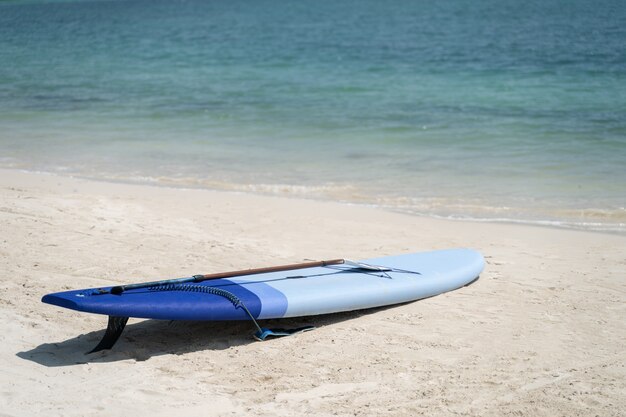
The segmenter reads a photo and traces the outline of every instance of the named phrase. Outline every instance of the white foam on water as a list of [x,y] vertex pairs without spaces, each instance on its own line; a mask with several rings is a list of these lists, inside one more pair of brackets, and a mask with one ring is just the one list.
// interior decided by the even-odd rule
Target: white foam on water
[[247,184],[191,177],[179,177],[111,174],[103,175],[87,175],[73,172],[69,167],[57,166],[53,171],[20,169],[23,171],[41,173],[49,175],[59,175],[123,183],[143,184],[176,188],[205,189],[221,191],[338,202],[380,208],[401,213],[443,219],[482,222],[508,223],[622,234],[626,234],[626,207],[619,207],[612,209],[588,208],[571,208],[532,204],[528,202],[517,205],[495,205],[487,199],[467,199],[447,197],[434,197],[424,198],[381,196],[353,184],[341,183],[329,183],[312,185],[272,183]]

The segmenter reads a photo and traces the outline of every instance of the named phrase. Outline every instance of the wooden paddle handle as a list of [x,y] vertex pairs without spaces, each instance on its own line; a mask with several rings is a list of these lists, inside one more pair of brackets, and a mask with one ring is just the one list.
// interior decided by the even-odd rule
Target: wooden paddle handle
[[321,267],[331,265],[337,265],[345,263],[345,259],[331,259],[333,260],[316,261],[268,267],[235,271],[224,272],[218,273],[194,276],[196,282],[208,280],[226,278],[238,276],[243,276],[292,270],[316,267]]
[[347,261],[343,259],[335,259],[331,260],[319,261],[260,268],[225,272],[203,275],[196,275],[192,277],[174,279],[141,283],[115,286],[107,290],[101,289],[95,295],[109,294],[120,295],[124,292],[129,290],[147,288],[157,286],[172,284],[179,284],[193,282],[199,282],[216,279],[250,275],[308,268],[343,264]]

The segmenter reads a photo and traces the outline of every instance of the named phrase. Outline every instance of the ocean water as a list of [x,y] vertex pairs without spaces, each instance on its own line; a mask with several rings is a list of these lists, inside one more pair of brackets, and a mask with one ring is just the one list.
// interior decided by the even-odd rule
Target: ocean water
[[526,0],[389,0],[247,0],[5,1],[0,1],[0,166],[108,180],[239,191],[368,204],[419,215],[528,223],[626,233],[626,2],[619,0]]

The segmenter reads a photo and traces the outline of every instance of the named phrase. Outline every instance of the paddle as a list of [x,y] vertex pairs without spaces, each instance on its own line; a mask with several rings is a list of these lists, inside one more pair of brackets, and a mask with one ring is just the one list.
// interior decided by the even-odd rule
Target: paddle
[[[121,295],[126,291],[135,289],[150,288],[157,291],[164,290],[191,291],[217,295],[226,298],[237,308],[242,308],[249,317],[257,329],[253,336],[258,340],[264,340],[269,337],[287,336],[314,329],[314,326],[306,326],[295,329],[269,329],[260,327],[253,315],[239,298],[234,294],[220,288],[199,286],[184,285],[184,283],[195,283],[209,280],[266,273],[345,264],[355,269],[380,272],[391,271],[392,268],[361,263],[343,259],[333,259],[331,260],[319,261],[243,270],[201,275],[196,275],[191,277],[115,286],[108,290],[100,289],[93,295],[101,295],[108,294]],[[112,348],[122,333],[129,317],[109,316],[108,326],[102,339],[96,347],[88,353],[92,353]]]
[[316,261],[252,269],[233,271],[202,275],[196,275],[189,277],[149,282],[123,285],[112,287],[109,291],[102,289],[97,294],[109,294],[120,295],[126,291],[130,290],[154,287],[165,285],[205,281],[226,278],[284,271],[344,264],[348,265],[354,268],[371,270],[376,271],[389,271],[390,268],[360,263],[344,259],[331,259],[333,260]]

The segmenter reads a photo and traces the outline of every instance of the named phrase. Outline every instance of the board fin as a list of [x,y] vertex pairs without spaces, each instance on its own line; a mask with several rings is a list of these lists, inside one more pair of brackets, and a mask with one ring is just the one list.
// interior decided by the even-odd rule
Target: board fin
[[98,351],[111,349],[115,344],[119,338],[123,331],[128,321],[129,317],[109,316],[107,328],[103,337],[96,347],[87,353],[88,354],[98,352]]

